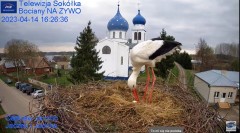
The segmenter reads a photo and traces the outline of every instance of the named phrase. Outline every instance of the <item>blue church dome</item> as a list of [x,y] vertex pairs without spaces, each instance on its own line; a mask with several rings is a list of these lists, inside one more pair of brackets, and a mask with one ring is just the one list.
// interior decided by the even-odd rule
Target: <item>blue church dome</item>
[[126,19],[123,18],[119,10],[119,6],[118,4],[118,9],[116,14],[108,23],[107,27],[109,31],[114,30],[120,30],[127,31],[129,27],[128,22],[127,23]]
[[140,24],[145,25],[146,23],[146,21],[144,17],[140,14],[140,10],[138,10],[138,14],[133,18],[133,24],[135,25],[136,24]]

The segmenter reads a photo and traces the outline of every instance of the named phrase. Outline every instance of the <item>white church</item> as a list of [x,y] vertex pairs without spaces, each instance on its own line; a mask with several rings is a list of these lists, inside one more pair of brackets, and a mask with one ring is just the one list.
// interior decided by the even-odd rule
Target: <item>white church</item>
[[123,18],[121,14],[119,8],[119,4],[118,7],[116,15],[109,21],[107,26],[108,30],[108,37],[105,39],[99,41],[96,47],[95,47],[98,52],[99,50],[99,56],[103,62],[102,67],[99,71],[100,72],[105,71],[104,75],[105,79],[118,80],[127,80],[129,75],[129,71],[131,68],[131,61],[129,57],[129,53],[132,47],[141,42],[145,41],[146,37],[146,33],[145,28],[146,21],[144,17],[140,14],[140,10],[138,10],[138,14],[134,17],[132,21],[134,26],[132,30],[132,37],[129,41],[126,36],[126,35],[129,28],[129,25],[125,18]]

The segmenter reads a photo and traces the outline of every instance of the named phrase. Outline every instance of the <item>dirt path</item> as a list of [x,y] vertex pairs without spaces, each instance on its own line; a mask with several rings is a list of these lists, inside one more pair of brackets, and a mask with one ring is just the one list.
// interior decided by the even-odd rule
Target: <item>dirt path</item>
[[180,86],[187,89],[187,85],[186,82],[187,84],[186,80],[186,76],[184,68],[178,63],[176,62],[174,62],[177,67],[179,70],[179,81],[181,82]]

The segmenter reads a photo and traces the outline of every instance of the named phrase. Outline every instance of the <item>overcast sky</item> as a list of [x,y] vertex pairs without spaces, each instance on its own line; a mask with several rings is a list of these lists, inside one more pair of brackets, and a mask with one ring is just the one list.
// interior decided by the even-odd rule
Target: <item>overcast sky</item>
[[[183,49],[191,52],[195,50],[195,44],[197,44],[200,38],[204,38],[211,47],[215,48],[216,45],[220,43],[227,42],[225,43],[239,42],[239,0],[120,0],[120,11],[122,15],[129,23],[128,38],[131,38],[131,30],[133,26],[132,19],[137,15],[138,5],[137,3],[140,3],[141,14],[145,17],[146,21],[145,28],[147,32],[147,40],[159,36],[163,27],[167,32],[168,34],[174,36],[176,40],[183,44]],[[80,14],[71,15],[67,14],[69,18],[69,22],[65,23],[19,23],[6,23],[0,22],[0,51],[1,53],[7,41],[13,38],[27,40],[39,46],[40,50],[45,51],[73,51],[75,46],[76,38],[87,24],[90,19],[91,21],[93,30],[100,41],[107,36],[107,23],[116,13],[118,0],[74,0],[76,1],[80,1],[82,5]],[[2,16],[7,16],[13,14],[0,14],[2,22]],[[18,3],[18,7],[20,7],[20,3]]]

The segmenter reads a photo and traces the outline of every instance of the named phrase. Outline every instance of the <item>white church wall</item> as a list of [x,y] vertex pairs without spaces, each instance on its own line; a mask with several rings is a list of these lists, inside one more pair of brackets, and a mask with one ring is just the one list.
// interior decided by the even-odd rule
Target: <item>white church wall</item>
[[117,60],[117,66],[118,70],[117,68],[118,72],[117,73],[118,77],[128,77],[128,71],[129,59],[129,55],[128,50],[129,52],[129,46],[128,46],[123,43],[118,43],[117,54],[118,55]]
[[[112,39],[104,39],[99,42],[96,47],[95,47],[98,52],[99,50],[99,56],[103,62],[102,64],[102,68],[98,71],[101,72],[105,71],[104,76],[106,77],[110,77],[120,79],[126,79],[128,78],[128,74],[129,56],[129,46],[125,45],[125,43],[118,42],[116,41],[112,41]],[[103,52],[102,50],[104,46],[106,46],[110,47],[111,51],[111,53],[109,54],[103,54]]]
[[[117,64],[116,57],[118,55],[114,54],[116,53],[116,44],[113,44],[115,43],[109,40],[103,40],[98,43],[96,47],[97,51],[101,51],[99,52],[99,56],[103,62],[102,64],[102,68],[98,71],[101,72],[105,71],[104,76],[108,76],[115,77],[117,76],[117,71],[116,62]],[[111,50],[111,53],[109,54],[103,54],[102,49],[105,46],[109,46]]]

